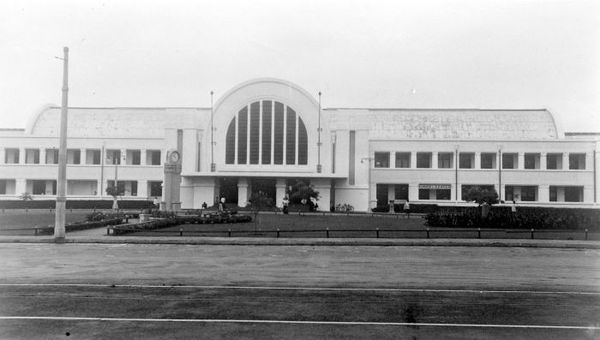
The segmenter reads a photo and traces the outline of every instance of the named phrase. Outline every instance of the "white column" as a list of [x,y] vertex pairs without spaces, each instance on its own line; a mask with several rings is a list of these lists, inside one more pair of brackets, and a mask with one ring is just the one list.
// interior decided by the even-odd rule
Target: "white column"
[[540,155],[540,165],[539,169],[542,170],[546,170],[547,168],[547,153],[543,152]]
[[144,166],[147,165],[147,151],[146,149],[142,149],[141,151],[140,149],[140,165]]
[[438,167],[438,152],[432,152],[432,167],[433,169],[437,169]]
[[137,195],[139,197],[144,198],[148,197],[148,181],[146,180],[138,180]]
[[19,195],[23,193],[27,192],[26,183],[26,179],[22,178],[17,178],[15,184],[16,182],[15,189],[15,195]]
[[418,200],[419,195],[418,194],[419,186],[418,188],[418,183],[409,183],[409,201],[413,202]]
[[538,202],[549,202],[549,185],[539,185],[538,188]]
[[518,152],[517,161],[517,169],[524,169],[524,152]]
[[417,163],[416,159],[417,159],[416,155],[417,153],[416,151],[412,151],[410,155],[410,168],[416,168],[417,166],[416,162]]
[[319,200],[317,201],[318,205],[318,211],[329,211],[330,207],[331,193],[331,180],[327,179],[316,179],[311,182],[313,185],[315,190],[319,192]]
[[238,181],[238,206],[241,207],[246,207],[247,205],[248,194],[249,190],[248,191],[249,186],[247,178],[239,178]]
[[286,188],[286,183],[285,179],[281,178],[278,178],[275,185],[276,189],[276,201],[275,203],[278,208],[282,208],[283,204],[283,200],[285,196]]
[[19,157],[18,164],[25,164],[26,162],[26,149],[24,148],[19,148]]
[[594,189],[593,185],[585,185],[583,189],[583,202],[589,203],[593,203],[594,197]]
[[475,152],[474,155],[474,161],[473,168],[476,169],[481,169],[481,152]]
[[5,148],[0,148],[0,164],[5,164]]
[[562,157],[563,155],[562,160],[563,161],[562,168],[564,170],[568,170],[569,168],[569,153],[567,152],[563,152]]
[[45,164],[46,158],[46,149],[42,147],[43,148],[40,148],[39,160],[39,164]]

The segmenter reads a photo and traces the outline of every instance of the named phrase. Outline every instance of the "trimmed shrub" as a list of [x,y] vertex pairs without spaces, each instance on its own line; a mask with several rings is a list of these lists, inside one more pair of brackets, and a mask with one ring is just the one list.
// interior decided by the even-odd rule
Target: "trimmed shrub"
[[[54,209],[56,205],[56,200],[38,199],[24,201],[22,200],[0,200],[0,209]],[[112,209],[113,200],[67,200],[66,205],[66,209]],[[154,206],[152,201],[140,200],[118,200],[119,208],[124,209],[139,210],[149,208],[153,208]]]
[[488,217],[484,219],[481,215],[480,207],[448,207],[440,208],[436,211],[430,213],[425,216],[426,224],[431,227],[478,227],[485,228],[544,229],[557,229],[580,230],[587,229],[591,231],[600,231],[600,210],[595,209],[529,207],[518,207],[516,213],[513,213],[510,206],[492,206]]

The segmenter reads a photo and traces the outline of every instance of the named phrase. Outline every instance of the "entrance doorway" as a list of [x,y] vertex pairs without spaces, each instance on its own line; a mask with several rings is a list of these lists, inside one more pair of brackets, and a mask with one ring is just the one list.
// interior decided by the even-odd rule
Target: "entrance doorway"
[[252,178],[251,183],[252,193],[263,192],[265,195],[273,200],[273,202],[276,202],[276,178]]
[[226,197],[226,203],[238,204],[238,179],[233,177],[224,177],[219,179],[219,197]]

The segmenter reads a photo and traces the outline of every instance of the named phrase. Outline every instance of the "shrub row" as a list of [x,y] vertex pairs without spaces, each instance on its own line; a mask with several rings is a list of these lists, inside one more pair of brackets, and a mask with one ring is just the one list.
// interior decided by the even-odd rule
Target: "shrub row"
[[[98,221],[92,221],[78,222],[66,225],[65,226],[66,233],[67,232],[90,229],[103,227],[111,225],[118,225],[123,222],[123,218],[111,218],[107,219]],[[39,234],[54,234],[54,227],[52,226],[43,228],[39,228],[38,231]]]
[[580,230],[587,229],[591,231],[600,231],[600,210],[595,209],[529,207],[518,207],[516,212],[511,212],[511,207],[503,206],[492,206],[487,218],[482,218],[481,207],[439,207],[437,211],[429,213],[425,216],[426,224],[431,227],[470,227],[493,228],[540,229],[557,229]]
[[184,224],[204,224],[227,223],[238,223],[251,222],[252,218],[247,215],[240,215],[225,213],[210,213],[212,214],[207,214],[195,216],[177,216],[144,222],[121,225],[113,227],[113,235],[119,235],[132,232],[143,231],[147,231],[171,227]]
[[[431,213],[436,211],[440,208],[435,204],[416,204],[410,203],[410,213]],[[376,207],[371,210],[374,212],[390,212],[390,204],[382,205]],[[394,213],[404,213],[403,204],[394,204]]]
[[[22,200],[0,200],[0,209],[54,209],[56,205],[56,200],[39,200],[30,200],[26,201]],[[66,209],[112,209],[113,200],[67,200],[66,205]],[[152,201],[138,200],[119,200],[118,203],[120,209],[141,209],[152,208],[154,206]]]

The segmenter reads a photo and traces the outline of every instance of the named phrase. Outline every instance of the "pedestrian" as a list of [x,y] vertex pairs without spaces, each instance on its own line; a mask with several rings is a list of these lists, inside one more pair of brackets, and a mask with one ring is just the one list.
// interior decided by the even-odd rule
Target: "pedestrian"
[[408,198],[404,204],[403,209],[406,214],[406,215],[407,220],[410,216],[410,206]]
[[207,209],[207,203],[205,202],[203,202],[202,207],[202,209]]
[[153,204],[156,209],[159,209],[160,205],[159,207],[159,204],[160,203],[158,197],[154,197]]
[[289,200],[287,196],[285,196],[283,200],[282,205],[283,209],[282,209],[284,214],[288,214],[289,211],[288,210]]
[[221,212],[225,210],[225,204],[226,200],[224,196],[220,198],[219,205],[219,211],[221,211]]

